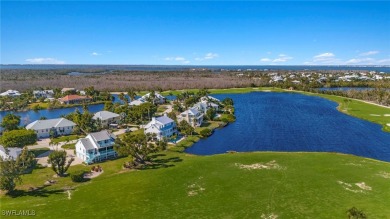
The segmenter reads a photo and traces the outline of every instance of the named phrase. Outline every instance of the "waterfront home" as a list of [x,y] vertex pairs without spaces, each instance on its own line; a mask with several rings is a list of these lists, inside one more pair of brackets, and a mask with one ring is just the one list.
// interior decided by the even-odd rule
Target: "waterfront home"
[[[165,103],[166,99],[166,98],[157,92],[155,92],[155,93],[154,97],[155,96],[153,100],[150,100],[155,104],[161,104]],[[141,97],[141,99],[143,99],[144,101],[148,101],[150,99],[151,93],[148,93]]]
[[0,93],[0,96],[5,96],[16,97],[22,95],[18,92],[20,91],[12,90],[8,90],[2,93]]
[[54,95],[54,91],[52,90],[36,90],[32,92],[34,93],[33,94],[35,98],[52,98]]
[[88,97],[89,96],[72,95],[65,95],[67,96],[57,99],[59,100],[61,104],[79,104],[92,101],[92,98]]
[[61,91],[62,95],[63,94],[67,93],[65,92],[76,93],[76,89],[74,88],[63,88]]
[[202,125],[204,114],[200,112],[195,108],[193,107],[179,114],[179,115],[177,118],[178,122],[185,121],[191,125],[193,127],[198,127]]
[[219,105],[212,102],[206,101],[202,101],[197,103],[192,107],[191,108],[195,109],[200,112],[204,114],[206,114],[207,110],[211,109],[212,108],[216,111],[220,110],[219,109]]
[[92,119],[99,121],[102,127],[107,127],[111,124],[119,124],[120,122],[120,115],[118,114],[107,111],[100,111],[96,113],[95,113]]
[[5,148],[1,145],[0,146],[0,157],[4,160],[13,159],[11,160],[16,160],[19,155],[21,154],[22,150],[22,148],[15,147],[11,147]]
[[168,138],[177,133],[177,129],[176,124],[171,118],[169,118],[165,113],[164,116],[156,117],[152,117],[152,121],[151,121],[146,125],[144,127],[144,133],[147,134],[156,134],[156,138],[159,140],[163,140],[164,138]]
[[56,118],[58,119],[37,120],[31,123],[26,126],[26,129],[34,130],[37,135],[38,138],[49,138],[52,133],[53,136],[66,135],[72,134],[73,130],[76,125],[75,123],[71,121],[64,118]]
[[212,102],[217,103],[221,102],[220,100],[214,97],[210,96],[205,96],[200,98],[201,102]]
[[108,159],[117,157],[117,154],[113,148],[115,143],[116,136],[106,130],[101,130],[103,131],[88,134],[85,138],[82,138],[78,140],[75,146],[76,150],[76,156],[83,160],[85,163],[89,164],[101,161]]

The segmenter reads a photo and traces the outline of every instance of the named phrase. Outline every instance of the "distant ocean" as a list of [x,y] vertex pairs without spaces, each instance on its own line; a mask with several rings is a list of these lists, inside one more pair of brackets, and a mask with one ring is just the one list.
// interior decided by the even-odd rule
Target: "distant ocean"
[[54,69],[67,69],[71,70],[78,69],[76,70],[89,69],[116,70],[122,70],[145,71],[164,71],[198,69],[208,69],[218,71],[223,69],[226,70],[293,70],[343,70],[347,71],[351,70],[374,71],[381,72],[390,73],[390,66],[324,66],[292,65],[291,66],[285,65],[192,65],[194,66],[188,65],[27,65],[18,65],[14,64],[10,65],[5,65],[0,65],[0,69],[43,69],[47,70]]

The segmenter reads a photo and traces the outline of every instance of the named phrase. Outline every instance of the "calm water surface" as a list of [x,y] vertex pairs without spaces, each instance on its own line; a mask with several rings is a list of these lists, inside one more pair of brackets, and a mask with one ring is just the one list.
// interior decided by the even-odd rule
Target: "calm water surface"
[[246,94],[212,95],[220,99],[227,97],[233,98],[235,104],[237,120],[226,127],[215,131],[213,135],[206,139],[202,139],[186,150],[190,154],[207,155],[224,153],[229,150],[242,152],[253,151],[302,151],[325,152],[337,152],[357,155],[386,161],[390,161],[390,133],[383,132],[380,125],[369,122],[346,115],[337,111],[337,103],[322,98],[288,93],[276,93],[255,92]]

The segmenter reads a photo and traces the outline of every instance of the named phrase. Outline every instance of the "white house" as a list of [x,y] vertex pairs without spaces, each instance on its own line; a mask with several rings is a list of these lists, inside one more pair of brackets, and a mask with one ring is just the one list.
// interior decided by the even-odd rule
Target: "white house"
[[5,96],[16,97],[22,95],[18,92],[20,91],[12,90],[8,90],[2,93],[0,93],[0,96]]
[[63,88],[61,91],[62,95],[63,94],[69,91],[72,92],[74,92],[75,94],[76,90],[75,88]]
[[99,120],[101,124],[103,127],[107,127],[111,124],[119,124],[120,122],[120,115],[118,114],[107,111],[100,111],[96,113],[95,113],[92,119],[97,120]]
[[[156,104],[161,104],[165,103],[166,99],[166,98],[157,92],[155,92],[155,94],[154,101],[152,101]],[[145,101],[147,101],[149,98],[151,94],[152,93],[148,93],[141,97],[141,99],[143,99]]]
[[134,100],[129,103],[130,106],[138,106],[146,102],[144,99],[140,98],[135,100]]
[[113,148],[115,143],[116,136],[106,130],[104,130],[99,132],[91,133],[84,138],[79,139],[75,145],[76,151],[76,156],[83,160],[85,163],[89,164],[101,161],[108,159],[117,157],[117,154]]
[[34,98],[52,98],[54,95],[54,91],[52,90],[36,90],[32,92],[34,93],[32,94],[36,97]]
[[5,148],[1,145],[0,146],[0,157],[4,160],[6,160],[11,159],[16,160],[19,155],[21,154],[22,150],[22,148],[13,147]]
[[144,133],[146,134],[150,133],[151,134],[156,134],[157,139],[160,140],[165,139],[163,138],[168,138],[177,133],[177,129],[176,124],[173,120],[166,116],[166,113],[164,116],[158,117],[152,117],[152,121],[151,121],[146,125],[144,127]]
[[73,129],[76,125],[75,123],[71,121],[64,118],[56,118],[58,119],[38,120],[37,120],[31,123],[26,126],[26,129],[30,129],[35,131],[37,135],[38,138],[46,138],[50,137],[50,131],[53,130],[53,134],[56,135],[68,135],[72,133]]
[[195,108],[194,107],[179,114],[179,115],[177,118],[178,122],[180,122],[184,120],[188,123],[193,127],[200,127],[203,121],[204,114],[200,112]]

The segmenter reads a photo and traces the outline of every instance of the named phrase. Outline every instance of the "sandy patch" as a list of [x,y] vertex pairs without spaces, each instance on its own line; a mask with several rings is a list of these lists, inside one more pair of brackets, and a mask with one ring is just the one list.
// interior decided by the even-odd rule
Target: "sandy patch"
[[355,183],[355,185],[364,190],[371,190],[373,189],[369,186],[364,183],[366,182],[361,182],[359,183]]
[[385,124],[388,126],[390,126],[390,123]]
[[344,165],[353,166],[362,166],[362,164],[352,163],[347,163]]
[[70,190],[67,191],[68,197],[69,201],[71,198],[71,194]]
[[365,193],[367,191],[371,191],[372,189],[371,187],[367,185],[363,182],[352,184],[341,181],[337,181],[338,183],[338,184],[342,185],[343,188],[348,191],[355,193]]
[[237,166],[241,169],[251,170],[258,169],[282,169],[282,168],[279,164],[278,165],[274,159],[273,161],[272,161],[265,163],[258,163],[247,165],[236,163],[235,162],[235,166]]
[[204,191],[205,191],[205,188],[204,188],[199,185],[195,183],[190,185],[189,184],[188,189],[189,189],[187,193],[188,196],[195,196]]
[[[201,184],[200,182],[195,182],[195,183],[188,185],[187,188],[188,189],[187,194],[189,196],[195,196],[203,192],[204,190],[205,192],[205,189]],[[196,180],[200,180],[199,181],[203,179],[203,177],[201,176]]]
[[368,114],[371,116],[379,116],[381,115],[375,114]]
[[384,178],[389,179],[390,179],[390,172],[386,172],[382,171],[378,174],[376,174]]
[[261,219],[277,219],[278,217],[279,216],[273,213],[269,213],[271,214],[263,214],[261,215]]
[[260,89],[258,88],[251,88],[255,90]]
[[390,114],[384,114],[385,117],[389,117],[390,115]]
[[273,92],[270,90],[263,90],[263,92]]
[[84,173],[84,178],[86,178],[91,179],[96,177],[103,173],[104,171],[103,170],[99,172],[92,171],[94,172],[89,172],[85,174]]

